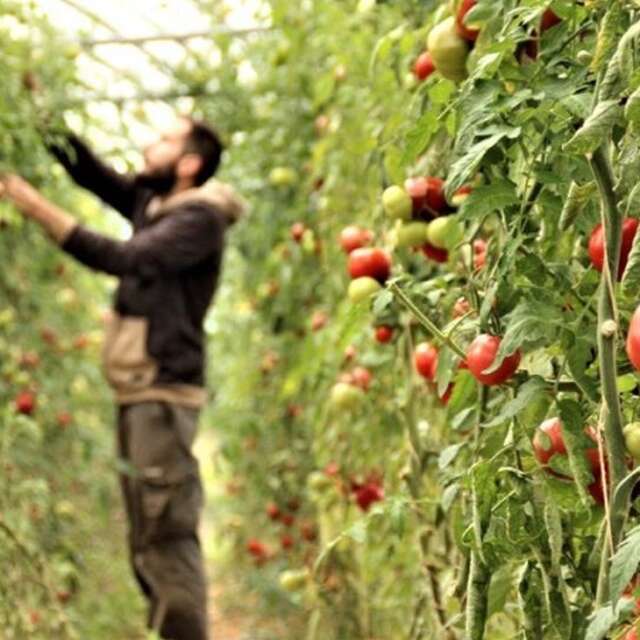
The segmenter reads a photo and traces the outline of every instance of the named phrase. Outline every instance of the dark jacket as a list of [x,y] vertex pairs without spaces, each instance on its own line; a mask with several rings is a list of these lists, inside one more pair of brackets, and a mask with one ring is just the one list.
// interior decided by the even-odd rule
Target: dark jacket
[[215,292],[221,267],[225,230],[243,212],[243,202],[228,185],[213,180],[205,186],[180,192],[162,202],[148,189],[138,185],[134,177],[120,174],[101,162],[80,139],[70,134],[68,148],[51,144],[50,150],[79,185],[90,190],[126,217],[132,223],[133,235],[128,241],[116,240],[97,233],[78,223],[60,241],[62,249],[90,268],[117,276],[119,280],[112,312],[107,322],[103,354],[104,370],[120,404],[152,400],[163,400],[191,406],[202,406],[206,400],[204,319]]

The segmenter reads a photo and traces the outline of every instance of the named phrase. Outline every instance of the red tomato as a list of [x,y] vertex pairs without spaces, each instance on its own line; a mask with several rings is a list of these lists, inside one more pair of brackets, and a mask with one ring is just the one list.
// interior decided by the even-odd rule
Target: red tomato
[[488,244],[485,240],[479,238],[474,240],[472,245],[473,249],[473,265],[475,270],[479,270],[483,268],[486,262],[486,256]]
[[631,319],[627,335],[626,346],[626,351],[630,361],[636,370],[640,370],[640,306],[638,306],[634,312]]
[[438,213],[445,213],[448,209],[448,204],[445,198],[444,191],[444,180],[436,177],[428,177],[427,206]]
[[337,476],[340,470],[339,464],[334,461],[332,461],[328,463],[327,464],[324,469],[325,474],[329,476]]
[[393,328],[388,325],[381,325],[375,328],[375,339],[380,343],[387,343],[391,341],[393,337]]
[[[622,238],[619,261],[617,279],[620,280],[624,271],[637,229],[639,223],[637,219],[631,218],[625,218],[622,230]],[[598,272],[602,272],[604,264],[605,254],[605,247],[604,230],[600,222],[593,230],[590,237],[588,245],[588,252],[592,263]]]
[[460,206],[468,196],[472,193],[473,189],[470,185],[466,185],[459,188],[453,195],[451,199],[451,204],[456,207]]
[[251,555],[257,558],[263,558],[267,556],[267,549],[265,545],[260,541],[256,539],[250,539],[247,544],[247,549]]
[[279,519],[281,515],[281,511],[279,507],[275,503],[271,502],[266,506],[266,512],[269,518],[274,521]]
[[38,353],[33,351],[29,351],[22,354],[19,362],[21,367],[31,368],[35,368],[39,365],[40,361],[40,357]]
[[635,627],[631,627],[633,628],[630,628],[626,635],[625,634],[624,640],[638,640],[637,632]]
[[477,38],[479,33],[479,29],[474,29],[467,27],[464,23],[464,17],[476,4],[478,0],[462,0],[456,15],[456,29],[458,34],[464,39],[470,42],[474,42]]
[[436,375],[438,359],[438,351],[434,346],[427,342],[422,342],[415,347],[414,354],[414,364],[417,372],[422,376],[428,380],[433,381]]
[[382,486],[376,482],[371,481],[361,485],[356,485],[353,492],[354,492],[356,501],[361,510],[368,511],[371,505],[376,502],[384,499],[384,490]]
[[346,253],[350,253],[354,250],[362,247],[368,244],[372,239],[373,235],[371,231],[360,227],[356,225],[349,225],[342,230],[340,234],[340,244],[342,248]]
[[520,362],[521,354],[517,351],[505,358],[497,370],[491,373],[483,373],[484,370],[490,367],[493,363],[501,342],[501,338],[485,334],[480,334],[469,346],[466,356],[466,362],[469,370],[476,379],[483,384],[489,386],[502,384],[510,378],[516,371]]
[[303,539],[308,542],[314,542],[317,538],[317,530],[315,526],[312,522],[307,521],[301,524],[300,528],[300,532]]
[[[547,465],[552,457],[556,455],[566,456],[567,452],[562,433],[562,424],[559,418],[554,417],[545,421],[539,426],[533,439],[534,456],[543,466]],[[587,489],[596,502],[600,504],[604,503],[601,468],[598,450],[597,446],[585,450],[585,455],[594,477],[594,481],[588,485]],[[597,444],[597,436],[595,431],[591,426],[584,431],[593,442]],[[546,470],[559,477],[569,479],[570,477],[556,472],[549,468]],[[542,433],[546,434],[547,438],[543,437]]]
[[353,381],[353,385],[359,387],[365,391],[367,391],[369,387],[373,377],[369,370],[363,367],[355,367],[352,372]]
[[299,243],[302,239],[306,228],[304,224],[300,222],[297,222],[292,225],[290,230],[291,236],[294,241]]
[[58,413],[56,417],[58,425],[63,428],[67,427],[72,421],[72,415],[68,412],[64,411]]
[[431,54],[427,51],[425,51],[417,58],[414,64],[413,73],[418,79],[422,81],[429,77],[435,70],[435,68]]
[[[562,434],[562,425],[560,419],[555,417],[547,420],[540,424],[534,436],[533,441],[534,456],[542,465],[546,465],[555,454],[564,455],[567,453]],[[542,434],[545,434],[550,442],[546,441]]]
[[416,215],[422,212],[426,205],[426,197],[428,189],[428,184],[425,178],[416,177],[407,179],[404,184],[404,188],[411,198],[413,206],[413,213]]
[[287,416],[291,418],[295,418],[299,417],[302,413],[302,406],[298,404],[291,404],[287,406]]
[[451,397],[453,390],[454,386],[451,382],[447,387],[443,395],[439,398],[442,404],[446,406],[448,403]]
[[292,526],[295,520],[295,517],[291,514],[286,513],[281,516],[281,520],[284,525],[288,527]]
[[294,546],[294,540],[292,536],[288,534],[283,534],[281,537],[281,545],[284,550],[288,550]]
[[427,242],[421,248],[424,255],[428,258],[436,262],[441,263],[446,263],[448,260],[448,251],[444,249],[437,248]]
[[406,180],[404,185],[405,189],[412,199],[414,215],[426,214],[426,217],[433,218],[448,210],[448,205],[444,196],[444,181],[436,177],[414,177]]
[[16,411],[24,415],[30,415],[34,412],[36,405],[36,399],[34,394],[27,391],[23,391],[18,394],[15,399],[14,404]]
[[300,502],[299,498],[295,497],[291,497],[287,502],[287,507],[290,511],[294,512],[298,511],[301,505]]
[[546,9],[542,16],[540,28],[541,32],[543,32],[551,28],[562,21],[560,17],[555,14],[551,9]]
[[391,258],[387,252],[378,248],[358,248],[351,252],[348,259],[348,269],[352,279],[367,276],[384,283],[390,274],[391,266]]

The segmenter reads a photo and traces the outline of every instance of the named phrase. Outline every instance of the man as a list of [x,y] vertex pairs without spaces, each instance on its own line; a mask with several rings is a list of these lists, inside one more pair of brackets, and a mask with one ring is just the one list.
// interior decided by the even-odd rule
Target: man
[[148,626],[163,638],[175,640],[206,640],[208,636],[205,575],[197,530],[203,500],[198,464],[191,452],[200,410],[206,401],[203,321],[218,281],[226,228],[242,214],[245,205],[229,186],[214,180],[204,185],[217,169],[223,147],[214,131],[205,124],[183,116],[158,141],[144,149],[144,171],[134,175],[122,175],[102,163],[79,138],[69,132],[65,146],[50,144],[49,148],[79,185],[89,189],[128,219],[134,230],[128,241],[115,240],[92,231],[46,199],[20,177],[11,174],[0,179],[0,195],[12,201],[25,216],[37,222],[62,249],[87,266],[119,277],[112,313],[107,323],[102,364],[118,405],[118,452],[133,471],[120,477],[129,523],[129,545],[133,571],[149,603]]

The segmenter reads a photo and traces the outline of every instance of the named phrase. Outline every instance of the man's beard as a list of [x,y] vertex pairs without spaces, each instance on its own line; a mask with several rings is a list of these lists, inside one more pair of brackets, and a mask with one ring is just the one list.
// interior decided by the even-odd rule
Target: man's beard
[[157,195],[165,195],[171,192],[175,186],[177,181],[176,166],[177,162],[161,169],[157,169],[149,173],[143,172],[137,173],[135,177],[136,185],[151,190]]

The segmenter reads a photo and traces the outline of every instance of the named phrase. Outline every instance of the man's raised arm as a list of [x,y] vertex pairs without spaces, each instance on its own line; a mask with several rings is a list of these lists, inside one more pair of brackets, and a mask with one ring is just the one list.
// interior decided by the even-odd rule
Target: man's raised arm
[[50,142],[46,143],[48,149],[66,169],[74,181],[79,185],[91,191],[106,203],[113,207],[128,219],[132,218],[136,200],[139,191],[133,176],[121,174],[101,161],[78,136],[68,131],[66,135],[67,145],[57,144]]

